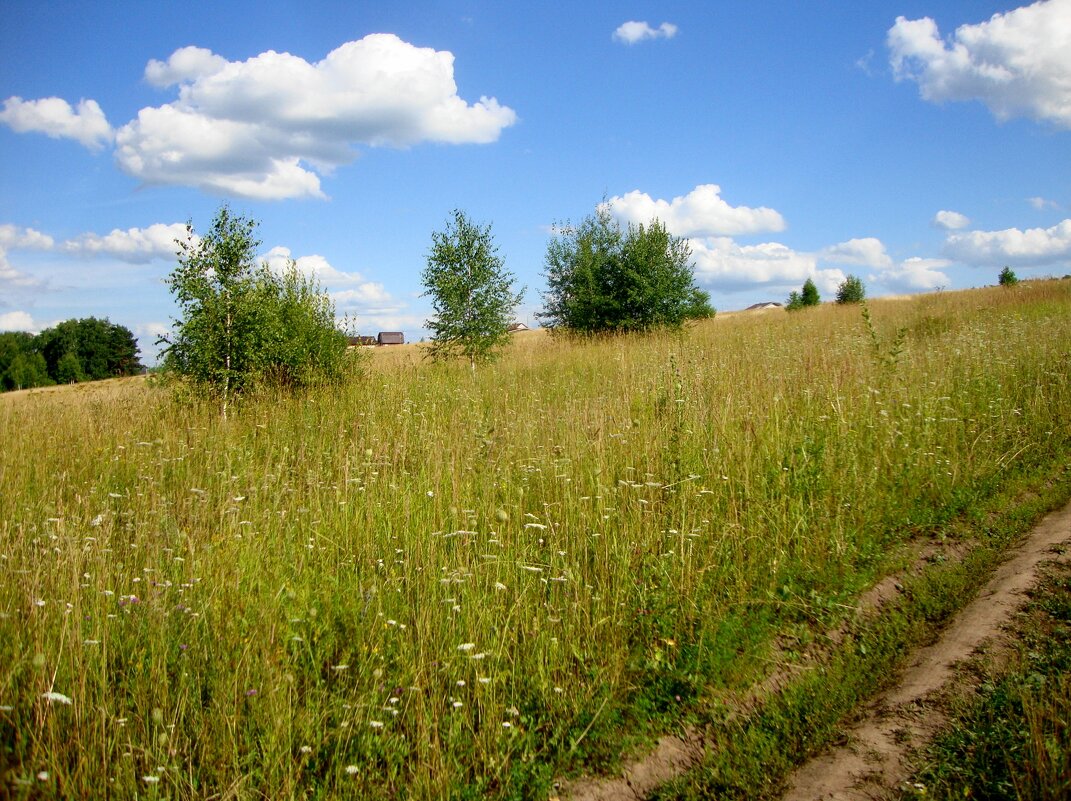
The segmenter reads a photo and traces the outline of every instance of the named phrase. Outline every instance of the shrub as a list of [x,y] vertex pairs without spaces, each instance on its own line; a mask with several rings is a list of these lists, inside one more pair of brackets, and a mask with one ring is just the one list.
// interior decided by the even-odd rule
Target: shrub
[[695,286],[690,247],[686,240],[670,235],[661,221],[622,229],[603,205],[577,226],[567,226],[548,244],[546,259],[548,290],[544,295],[545,311],[538,316],[549,325],[580,333],[643,331],[655,328],[680,328],[687,320],[713,317],[715,313],[707,293]]
[[816,286],[811,278],[807,278],[800,292],[794,291],[790,293],[785,309],[789,311],[797,311],[803,308],[813,306],[819,305],[820,301],[820,296]]
[[849,275],[838,287],[836,297],[837,304],[845,304],[860,303],[865,300],[865,288],[863,282],[857,277],[853,275]]
[[253,237],[257,222],[235,215],[224,205],[217,213],[210,231],[199,239],[188,222],[186,241],[179,241],[178,264],[167,280],[182,312],[171,337],[163,337],[165,370],[186,378],[205,391],[219,396],[224,418],[232,399],[257,382],[292,387],[306,385],[316,380],[341,378],[346,356],[346,338],[335,326],[333,303],[313,279],[303,277],[292,260],[281,276],[272,272],[266,264],[256,265],[254,254],[260,243]]
[[999,284],[1006,287],[1015,285],[1020,281],[1008,265],[1001,270],[998,279]]

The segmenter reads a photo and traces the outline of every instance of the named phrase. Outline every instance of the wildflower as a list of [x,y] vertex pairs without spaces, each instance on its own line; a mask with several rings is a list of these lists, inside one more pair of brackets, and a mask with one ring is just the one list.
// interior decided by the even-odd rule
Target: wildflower
[[299,752],[303,754],[308,754],[312,752],[312,748],[309,746],[305,745],[300,747]]
[[37,775],[38,780],[43,782],[48,781],[49,777],[49,773],[46,771],[40,771]]
[[160,777],[153,775],[145,775],[141,778],[148,784],[155,784],[160,781]]
[[349,775],[356,775],[359,771],[359,766],[352,764],[345,766],[345,772]]
[[382,729],[384,725],[383,722],[375,720],[370,720],[369,723],[370,727],[374,729]]
[[49,691],[41,695],[41,697],[51,703],[59,703],[67,705],[71,705],[73,701],[71,698],[61,693]]
[[458,650],[467,652],[473,650],[475,647],[475,643],[464,643],[458,646]]
[[247,697],[251,697],[256,695],[258,690],[254,689],[248,689],[245,693],[246,698]]

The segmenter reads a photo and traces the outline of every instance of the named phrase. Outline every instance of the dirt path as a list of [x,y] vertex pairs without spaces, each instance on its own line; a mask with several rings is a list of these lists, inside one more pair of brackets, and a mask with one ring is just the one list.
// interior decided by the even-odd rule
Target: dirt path
[[1071,561],[1071,551],[1058,556],[1053,551],[1060,546],[1071,546],[1071,504],[1045,517],[1021,545],[1013,550],[975,600],[956,616],[937,642],[916,652],[897,685],[869,705],[862,720],[848,732],[846,743],[807,762],[790,777],[790,787],[783,801],[850,801],[881,798],[908,778],[910,752],[929,742],[944,722],[938,705],[926,702],[951,682],[955,665],[974,654],[984,644],[999,639],[1002,629],[1026,600],[1025,593],[1038,579],[1039,565],[1045,561]]
[[[952,680],[954,665],[973,655],[984,642],[997,640],[1003,627],[1026,600],[1024,593],[1037,581],[1042,561],[1071,561],[1071,503],[1062,509],[1046,516],[1018,547],[1013,548],[974,601],[957,614],[937,642],[916,652],[905,669],[898,684],[866,706],[862,719],[846,734],[846,743],[809,761],[789,777],[789,788],[782,801],[870,801],[884,797],[907,778],[909,753],[928,742],[945,723],[937,705],[925,703]],[[662,784],[700,763],[704,749],[701,733],[693,731],[683,737],[669,736],[662,738],[653,752],[627,766],[616,779],[582,779],[562,786],[561,798],[570,801],[640,801]],[[891,577],[868,593],[863,606],[880,606],[881,600],[892,592],[897,580]],[[777,691],[778,676],[769,679],[770,690]],[[1069,547],[1062,556],[1055,555],[1058,546]]]

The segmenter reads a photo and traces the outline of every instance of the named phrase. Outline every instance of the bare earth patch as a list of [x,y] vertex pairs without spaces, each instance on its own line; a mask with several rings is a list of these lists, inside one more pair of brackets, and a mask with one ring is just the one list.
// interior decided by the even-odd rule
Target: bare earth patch
[[[951,688],[955,666],[984,648],[993,653],[1007,647],[1001,640],[1002,629],[1027,600],[1025,594],[1038,580],[1040,564],[1047,561],[1071,561],[1071,504],[1045,517],[1020,545],[1009,550],[1007,558],[971,604],[956,615],[935,644],[915,651],[896,686],[876,698],[863,710],[861,719],[846,733],[845,743],[807,762],[791,775],[784,801],[844,801],[882,798],[909,777],[909,756],[930,741],[945,723],[939,696]],[[700,763],[704,752],[703,732],[692,728],[680,736],[663,736],[651,753],[627,764],[617,778],[590,778],[564,783],[560,798],[572,801],[636,801]],[[900,594],[899,575],[882,580],[859,600],[858,614],[880,614],[880,607]],[[743,709],[756,709],[766,697],[781,690],[790,680],[791,669],[776,670],[745,699],[737,699]],[[917,552],[916,570],[932,558],[961,559],[965,552],[962,543],[938,547],[928,543]],[[840,642],[847,625],[827,634],[828,642]]]

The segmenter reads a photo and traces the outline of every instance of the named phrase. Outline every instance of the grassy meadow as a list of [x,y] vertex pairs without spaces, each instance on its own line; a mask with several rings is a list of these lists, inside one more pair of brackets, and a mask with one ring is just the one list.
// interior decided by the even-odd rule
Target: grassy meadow
[[0,796],[44,798],[548,798],[556,777],[613,770],[623,752],[725,709],[770,671],[774,643],[805,642],[849,613],[855,597],[894,567],[900,543],[946,532],[948,523],[1014,485],[1071,484],[1071,280],[870,302],[869,325],[857,307],[826,306],[803,312],[722,315],[679,334],[573,342],[535,333],[521,335],[501,361],[471,376],[467,363],[423,364],[412,350],[376,350],[358,381],[297,396],[257,396],[224,421],[213,404],[182,401],[167,389],[138,380],[0,398]]

